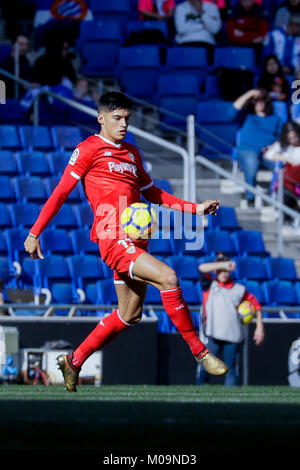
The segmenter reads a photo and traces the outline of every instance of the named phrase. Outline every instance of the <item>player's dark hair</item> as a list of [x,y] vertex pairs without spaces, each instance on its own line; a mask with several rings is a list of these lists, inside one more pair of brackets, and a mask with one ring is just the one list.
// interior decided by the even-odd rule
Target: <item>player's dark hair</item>
[[120,92],[107,92],[100,97],[98,105],[98,111],[99,113],[101,109],[105,109],[105,110],[110,112],[114,111],[118,109],[131,109],[133,105],[133,101],[124,94]]

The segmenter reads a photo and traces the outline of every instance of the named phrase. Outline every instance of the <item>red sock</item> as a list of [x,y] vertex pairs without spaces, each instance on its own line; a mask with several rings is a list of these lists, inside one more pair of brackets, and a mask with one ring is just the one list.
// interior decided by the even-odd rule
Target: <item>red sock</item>
[[73,353],[72,363],[75,367],[80,368],[85,361],[96,351],[102,348],[117,337],[123,330],[127,329],[130,325],[122,320],[117,309],[109,315],[102,319],[94,329],[89,335],[79,346]]
[[182,295],[182,291],[181,287],[165,290],[160,291],[161,294],[162,302],[166,312],[174,324],[175,326],[189,346],[194,356],[205,350],[205,345],[201,342],[197,334],[193,324],[191,314],[188,306]]

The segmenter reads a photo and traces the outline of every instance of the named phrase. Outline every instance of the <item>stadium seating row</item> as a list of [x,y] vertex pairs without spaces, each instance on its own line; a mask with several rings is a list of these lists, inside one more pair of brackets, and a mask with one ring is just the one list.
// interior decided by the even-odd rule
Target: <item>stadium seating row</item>
[[81,129],[75,126],[60,125],[48,127],[44,126],[18,125],[8,124],[0,124],[0,150],[25,150],[30,151],[32,150],[55,151],[73,150],[82,139]]
[[[222,251],[229,256],[256,256],[267,257],[271,254],[266,250],[261,232],[257,231],[240,230],[231,232],[224,230],[213,230],[207,229],[201,234],[196,232],[184,230],[179,233],[175,231],[163,232],[159,231],[154,237],[149,240],[149,249],[151,253],[165,257],[178,254],[198,257],[202,255],[215,256],[218,251]],[[63,246],[62,251],[69,249],[78,252],[88,252],[92,250],[91,243],[97,247],[93,242],[89,242],[89,227],[84,226],[78,221],[87,216],[86,212],[81,216],[80,209],[86,210],[88,206],[78,206],[74,209],[71,205],[65,204],[42,234],[41,239],[46,252],[54,252]],[[38,211],[38,205],[34,206],[35,211],[31,214],[27,211],[31,210],[31,204],[21,205],[12,205],[12,218],[23,224],[6,229],[1,235],[2,245],[10,254],[19,249],[23,250],[24,237],[28,232],[28,227],[32,226]]]

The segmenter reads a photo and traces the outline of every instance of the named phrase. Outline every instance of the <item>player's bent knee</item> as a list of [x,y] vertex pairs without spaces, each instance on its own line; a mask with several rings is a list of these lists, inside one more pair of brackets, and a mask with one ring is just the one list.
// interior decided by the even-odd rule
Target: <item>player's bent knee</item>
[[161,290],[172,289],[178,287],[179,283],[178,278],[176,272],[171,268],[169,268],[164,270],[161,274],[161,278],[160,282]]

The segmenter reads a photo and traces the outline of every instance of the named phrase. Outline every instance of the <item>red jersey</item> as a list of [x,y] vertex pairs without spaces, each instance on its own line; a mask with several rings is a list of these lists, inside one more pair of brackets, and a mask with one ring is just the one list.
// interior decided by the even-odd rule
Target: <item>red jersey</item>
[[97,134],[89,137],[78,145],[72,154],[69,162],[57,186],[44,206],[36,222],[29,232],[39,236],[49,222],[57,213],[77,183],[81,180],[85,193],[94,213],[94,221],[91,232],[91,240],[96,241],[100,238],[103,231],[114,231],[118,238],[120,227],[120,212],[133,202],[140,202],[142,192],[145,199],[156,204],[163,204],[170,207],[176,205],[176,208],[183,211],[195,213],[197,205],[180,199],[155,186],[151,178],[144,168],[141,156],[137,148],[126,142],[116,144]]

